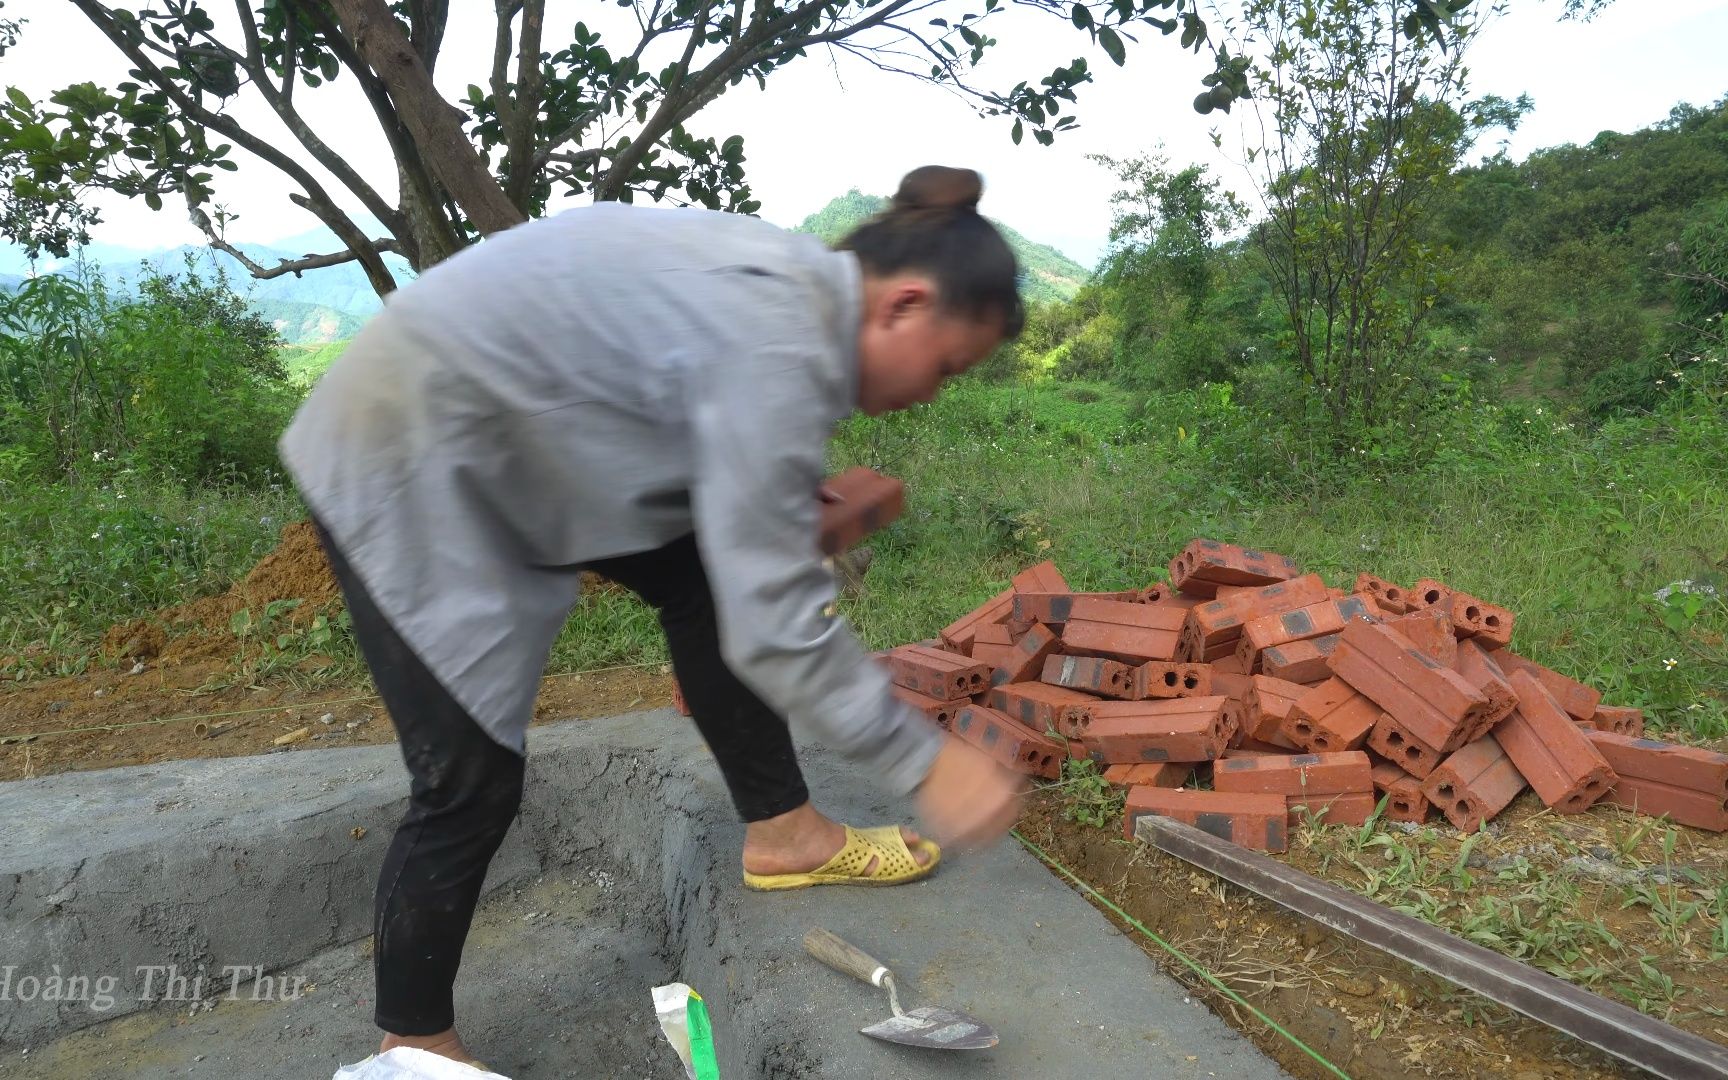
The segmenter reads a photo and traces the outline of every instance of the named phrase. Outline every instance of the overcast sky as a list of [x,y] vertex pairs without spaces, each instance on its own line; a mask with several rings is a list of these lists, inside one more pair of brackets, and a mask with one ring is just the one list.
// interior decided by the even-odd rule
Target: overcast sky
[[[1131,155],[1160,145],[1175,166],[1203,162],[1246,197],[1252,188],[1238,164],[1238,118],[1200,117],[1188,106],[1208,65],[1154,32],[1130,49],[1126,68],[1117,69],[1097,50],[1089,53],[1096,80],[1080,90],[1080,129],[1058,137],[1054,147],[1012,146],[1003,123],[979,120],[969,105],[949,94],[851,61],[811,56],[770,77],[766,92],[744,83],[705,109],[691,126],[701,135],[745,137],[748,175],[767,219],[789,226],[850,187],[887,195],[909,168],[932,162],[976,167],[987,178],[984,211],[1090,265],[1106,242],[1111,180],[1086,154]],[[1707,106],[1728,92],[1728,0],[1620,0],[1591,23],[1557,22],[1562,0],[1513,0],[1512,9],[1479,37],[1469,56],[1474,94],[1532,95],[1536,108],[1508,145],[1515,158],[1541,146],[1587,141],[1604,129],[1630,130],[1658,121],[1680,100]],[[4,82],[39,97],[70,82],[90,80],[109,86],[125,78],[123,60],[66,0],[26,0],[6,5],[6,14],[29,19],[20,44],[0,62]],[[217,175],[218,199],[240,215],[229,238],[272,243],[317,227],[317,221],[285,199],[292,186],[272,168],[237,150],[240,172]],[[990,32],[1002,42],[979,81],[999,87],[1042,75],[1084,51],[1085,39],[1066,22],[1028,11],[1012,10]],[[297,100],[312,125],[383,190],[394,193],[393,172],[370,114],[346,78],[332,88],[298,91]],[[490,47],[490,3],[458,0],[437,81],[453,97],[485,77]],[[172,201],[158,214],[137,203],[107,201],[97,240],[137,247],[164,247],[201,240]],[[560,49],[578,17],[603,31],[628,15],[608,0],[553,0],[547,19],[546,48]],[[273,116],[251,95],[232,108],[253,130],[280,132]],[[1211,144],[1214,130],[1223,134],[1223,154]]]

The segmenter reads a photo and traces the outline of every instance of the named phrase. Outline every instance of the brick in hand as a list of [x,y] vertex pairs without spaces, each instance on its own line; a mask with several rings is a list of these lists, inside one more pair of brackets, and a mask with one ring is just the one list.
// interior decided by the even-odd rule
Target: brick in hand
[[845,551],[864,538],[898,518],[904,507],[904,485],[900,480],[881,475],[866,467],[856,466],[826,480],[819,492],[820,506],[819,547],[823,555],[833,556]]

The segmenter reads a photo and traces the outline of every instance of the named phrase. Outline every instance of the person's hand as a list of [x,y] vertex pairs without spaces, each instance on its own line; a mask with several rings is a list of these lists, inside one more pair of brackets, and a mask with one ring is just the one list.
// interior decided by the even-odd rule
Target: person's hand
[[1015,823],[1021,811],[1025,787],[1024,780],[963,740],[950,735],[917,792],[919,815],[939,842],[963,849],[981,847],[998,839]]

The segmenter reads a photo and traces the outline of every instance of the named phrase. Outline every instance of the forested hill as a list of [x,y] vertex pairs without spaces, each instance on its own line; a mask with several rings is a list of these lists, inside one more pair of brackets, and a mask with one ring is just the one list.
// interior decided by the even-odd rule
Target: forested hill
[[[1053,247],[1031,241],[1009,226],[995,221],[1020,261],[1025,278],[1021,291],[1028,301],[1047,303],[1072,299],[1091,275],[1085,268]],[[830,244],[839,239],[857,225],[886,207],[889,200],[885,197],[866,195],[855,188],[804,219],[795,230],[814,234]]]

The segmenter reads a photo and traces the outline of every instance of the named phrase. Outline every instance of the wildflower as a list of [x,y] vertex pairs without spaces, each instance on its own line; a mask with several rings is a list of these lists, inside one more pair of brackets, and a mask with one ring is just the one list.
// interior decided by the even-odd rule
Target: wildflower
[[1674,658],[1668,658],[1663,661],[1665,670],[1671,671],[1678,666],[1678,661]]
[[100,532],[95,532],[91,534],[91,540],[100,540]]

